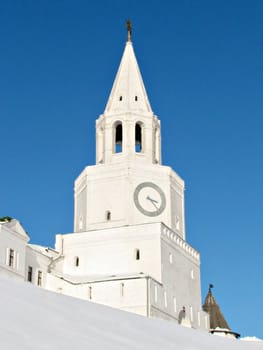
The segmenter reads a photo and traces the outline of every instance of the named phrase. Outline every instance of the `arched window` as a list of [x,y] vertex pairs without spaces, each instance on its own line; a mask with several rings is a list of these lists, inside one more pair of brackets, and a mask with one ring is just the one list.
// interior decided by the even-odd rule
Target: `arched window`
[[135,128],[135,151],[138,152],[142,152],[142,124],[140,123],[136,123]]
[[123,133],[122,126],[123,125],[119,122],[115,124],[115,138],[114,143],[115,143],[114,147],[115,149],[115,153],[121,153],[122,151]]

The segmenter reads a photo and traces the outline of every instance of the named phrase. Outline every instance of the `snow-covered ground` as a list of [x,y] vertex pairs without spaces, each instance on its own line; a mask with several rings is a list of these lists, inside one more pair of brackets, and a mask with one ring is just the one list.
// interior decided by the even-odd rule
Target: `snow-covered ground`
[[150,319],[117,310],[90,302],[68,297],[43,290],[28,283],[14,281],[0,277],[0,350],[37,350],[41,349],[56,350],[81,349],[90,350],[140,350],[166,349],[199,350],[250,350],[263,349],[263,342],[257,341],[247,341],[226,339],[196,330],[185,328],[174,323],[155,319]]

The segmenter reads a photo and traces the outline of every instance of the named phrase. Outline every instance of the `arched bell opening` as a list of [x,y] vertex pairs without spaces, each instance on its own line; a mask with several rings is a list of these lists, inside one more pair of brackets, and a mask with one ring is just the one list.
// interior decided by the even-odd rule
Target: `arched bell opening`
[[122,123],[120,122],[116,122],[114,126],[114,153],[121,153],[123,149],[123,132]]
[[142,152],[143,148],[143,131],[143,127],[142,123],[138,122],[137,122],[135,126],[135,152],[139,153]]

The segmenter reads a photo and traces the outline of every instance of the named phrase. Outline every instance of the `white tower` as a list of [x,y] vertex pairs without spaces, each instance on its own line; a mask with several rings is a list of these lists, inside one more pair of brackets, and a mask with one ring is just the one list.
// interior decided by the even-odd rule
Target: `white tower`
[[131,28],[128,22],[128,38],[117,74],[105,110],[96,122],[96,165],[86,167],[75,182],[75,206],[74,233],[65,235],[57,235],[56,246],[59,256],[52,262],[47,280],[47,288],[141,314],[147,316],[182,321],[182,309],[189,325],[196,328],[208,328],[201,305],[200,280],[200,263],[199,254],[185,240],[184,201],[184,181],[169,167],[161,165],[161,143],[160,122],[151,109],[131,41]]
[[74,230],[78,232],[115,226],[132,225],[153,222],[162,222],[178,233],[181,237],[185,239],[184,210],[184,182],[171,168],[161,166],[161,149],[160,122],[153,112],[151,108],[136,59],[131,41],[129,39],[126,44],[122,59],[104,113],[98,119],[96,123],[96,166],[86,168],[75,182],[75,219]]

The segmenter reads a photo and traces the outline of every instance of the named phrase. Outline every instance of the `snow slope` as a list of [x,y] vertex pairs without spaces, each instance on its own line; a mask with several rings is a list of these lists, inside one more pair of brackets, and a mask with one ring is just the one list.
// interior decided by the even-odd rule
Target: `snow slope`
[[0,277],[0,350],[36,350],[40,349],[59,350],[78,349],[93,350],[151,350],[155,349],[210,350],[250,350],[263,349],[263,342],[253,342],[225,339],[202,332],[180,326],[172,322],[146,318],[107,307],[90,302],[68,297],[43,290],[28,283],[14,281]]

